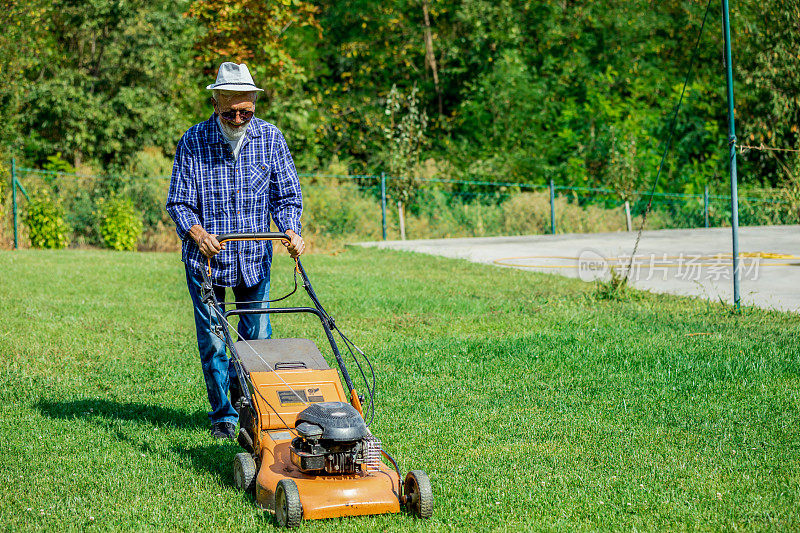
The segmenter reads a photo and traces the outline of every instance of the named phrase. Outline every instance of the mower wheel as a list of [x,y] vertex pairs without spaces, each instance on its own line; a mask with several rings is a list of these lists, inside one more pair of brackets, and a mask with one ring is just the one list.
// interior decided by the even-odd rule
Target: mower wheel
[[239,453],[235,455],[234,464],[234,478],[237,488],[246,492],[252,492],[255,487],[255,481],[257,472],[255,462],[251,454],[247,453]]
[[429,479],[425,472],[420,470],[416,470],[408,473],[405,479],[403,492],[407,511],[420,518],[427,519],[431,517],[433,513],[433,496],[432,487]]
[[281,479],[278,484],[275,493],[275,516],[279,527],[294,528],[298,527],[302,519],[303,512],[298,489],[295,482],[290,479]]

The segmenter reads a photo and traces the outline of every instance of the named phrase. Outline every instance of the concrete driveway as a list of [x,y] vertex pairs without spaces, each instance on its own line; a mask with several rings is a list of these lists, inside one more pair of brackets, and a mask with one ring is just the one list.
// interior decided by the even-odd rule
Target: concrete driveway
[[[636,232],[443,239],[372,242],[359,245],[431,254],[512,268],[559,274],[588,281],[607,279],[612,268],[625,272],[631,263],[630,279],[635,287],[652,291],[697,296],[714,300],[732,301],[731,228],[647,231],[643,233],[636,257],[630,262],[636,236]],[[742,227],[739,235],[742,275],[741,286],[742,304],[800,313],[800,226],[778,226]]]

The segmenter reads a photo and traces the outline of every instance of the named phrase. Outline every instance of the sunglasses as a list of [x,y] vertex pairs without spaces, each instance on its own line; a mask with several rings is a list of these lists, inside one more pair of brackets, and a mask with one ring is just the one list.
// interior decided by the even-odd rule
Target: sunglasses
[[237,114],[238,114],[239,119],[243,122],[250,120],[254,114],[254,110],[231,110],[219,113],[220,117],[230,122],[236,122]]

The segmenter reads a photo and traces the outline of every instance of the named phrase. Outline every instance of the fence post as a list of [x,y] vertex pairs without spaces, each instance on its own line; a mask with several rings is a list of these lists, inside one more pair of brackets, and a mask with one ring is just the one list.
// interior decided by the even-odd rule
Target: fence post
[[704,193],[704,218],[705,228],[709,228],[709,195],[708,186],[706,183]]
[[385,172],[381,172],[381,199],[382,221],[382,231],[383,241],[387,240],[387,234],[386,211],[386,185]]
[[17,220],[18,216],[17,195],[16,174],[16,165],[15,158],[12,157],[11,162],[11,176],[12,198],[13,223],[14,239],[14,250],[18,249],[18,224]]
[[552,178],[549,183],[550,199],[550,204],[551,226],[551,232],[554,236],[556,234],[555,217],[554,194],[554,182]]

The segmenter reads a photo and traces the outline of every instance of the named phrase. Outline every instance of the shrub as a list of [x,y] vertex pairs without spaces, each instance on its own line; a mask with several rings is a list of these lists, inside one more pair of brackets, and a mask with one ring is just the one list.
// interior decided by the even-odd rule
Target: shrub
[[37,193],[29,201],[23,215],[23,221],[28,229],[31,244],[34,248],[53,249],[62,249],[68,245],[68,238],[69,228],[64,219],[63,210],[61,206],[49,196],[43,193]]
[[356,236],[360,238],[377,238],[380,234],[380,203],[364,196],[353,183],[340,183],[336,180],[321,180],[303,186],[304,207],[303,222],[305,235],[311,234],[317,236],[324,234],[335,239]]
[[100,200],[95,214],[100,235],[106,247],[121,251],[134,251],[143,229],[141,217],[136,211],[132,200],[122,197],[112,196],[109,198]]

